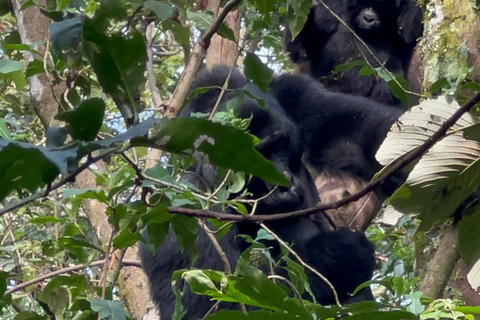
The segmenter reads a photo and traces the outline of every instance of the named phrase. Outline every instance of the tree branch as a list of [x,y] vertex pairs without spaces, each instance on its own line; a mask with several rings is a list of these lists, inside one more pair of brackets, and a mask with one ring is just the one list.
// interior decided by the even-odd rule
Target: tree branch
[[275,214],[244,215],[230,214],[205,210],[198,210],[176,207],[169,207],[168,212],[175,214],[182,214],[187,216],[207,218],[214,218],[220,220],[225,220],[238,222],[247,221],[261,222],[279,220],[289,218],[306,216],[332,209],[336,209],[352,202],[358,200],[385,182],[386,179],[394,173],[402,169],[416,159],[420,157],[447,133],[448,130],[467,112],[480,101],[480,93],[477,93],[471,100],[458,110],[448,119],[441,125],[439,129],[422,144],[413,151],[406,154],[387,166],[377,178],[371,181],[360,191],[342,199],[332,203],[322,204],[310,208],[287,213]]
[[[29,286],[43,281],[54,277],[62,274],[69,273],[91,267],[104,265],[106,260],[96,261],[91,263],[87,265],[82,264],[60,269],[42,276],[36,278],[18,285],[8,290],[4,294],[4,296],[8,295],[23,289]],[[141,268],[141,263],[137,260],[129,260],[125,259],[122,261],[122,265],[127,266],[135,266]]]

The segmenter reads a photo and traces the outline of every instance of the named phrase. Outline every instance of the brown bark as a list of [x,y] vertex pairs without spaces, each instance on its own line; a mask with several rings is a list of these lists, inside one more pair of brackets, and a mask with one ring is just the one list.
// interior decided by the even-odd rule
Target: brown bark
[[419,287],[419,291],[423,292],[425,296],[437,299],[441,297],[442,293],[459,258],[458,239],[458,230],[452,225],[445,235],[437,251],[428,266],[424,277]]
[[[216,64],[226,65],[232,67],[236,67],[238,55],[237,44],[234,42],[215,34],[212,38],[209,51],[208,50],[206,61],[206,65],[208,69],[212,68]],[[230,28],[234,31],[235,38],[238,42],[240,30],[241,15],[238,9],[231,12],[226,16],[226,21]]]
[[[43,125],[47,128],[55,123],[54,117],[58,114],[58,102],[66,87],[65,83],[54,86],[45,72],[29,78],[30,92],[33,106]],[[146,311],[146,299],[148,292],[145,283],[143,271],[137,267],[125,267],[120,270],[119,289],[125,304],[134,318],[141,318]],[[23,43],[30,44],[36,41],[47,43],[49,39],[49,28],[50,20],[39,12],[38,7],[32,6],[23,11],[19,10],[27,0],[17,0],[13,2],[19,32]],[[112,230],[105,214],[106,205],[93,200],[87,200],[82,204],[98,237],[105,246],[110,239]],[[89,171],[85,171],[76,178],[75,187],[80,188],[98,188],[95,182],[95,175]],[[125,259],[137,259],[136,248],[130,248],[125,255]],[[27,64],[35,59],[43,59],[40,57],[35,57],[28,52],[24,52],[24,59]],[[97,162],[97,166],[101,172],[107,172],[107,165],[103,162]],[[46,46],[42,46],[35,48],[41,52],[46,52]],[[46,5],[46,0],[38,0],[36,4]]]
[[[28,78],[30,94],[33,107],[40,119],[43,125],[47,128],[54,123],[54,116],[57,114],[59,105],[58,104],[59,98],[66,88],[66,86],[63,82],[54,86],[46,73],[41,73]],[[12,1],[17,21],[18,30],[23,44],[29,44],[29,45],[37,41],[47,43],[49,39],[49,28],[50,20],[42,14],[37,6],[32,6],[22,11],[20,9],[27,0],[16,0]],[[35,56],[28,52],[24,51],[23,54],[26,65],[36,59],[42,60],[42,57]],[[47,50],[44,45],[35,47],[38,51],[43,53]],[[46,5],[46,0],[40,0],[35,2],[39,5]]]
[[[114,275],[112,281],[118,281],[119,290],[122,300],[132,316],[137,319],[141,319],[146,312],[147,306],[147,299],[149,291],[145,274],[141,268],[130,266],[125,266],[119,270],[118,278]],[[95,231],[96,235],[105,247],[109,242],[112,232],[112,228],[108,222],[108,218],[105,213],[106,205],[90,198],[83,202],[83,207]],[[99,187],[95,181],[96,175],[88,170],[81,173],[77,178],[75,184],[75,188],[79,188],[98,189]],[[129,248],[124,255],[120,250],[115,251],[115,264],[120,264],[122,259],[128,259],[132,260],[137,259],[138,248],[135,246]],[[100,161],[95,164],[100,172],[108,172],[106,162]]]
[[[463,260],[459,260],[456,265],[453,274],[455,274],[455,278],[448,281],[448,286],[462,293],[462,297],[464,302],[469,306],[480,306],[480,287],[476,290],[473,289],[468,280],[467,277],[469,270]],[[449,292],[445,289],[444,294],[444,298],[456,298],[454,297],[450,297]],[[480,319],[480,314],[479,316],[475,319]]]

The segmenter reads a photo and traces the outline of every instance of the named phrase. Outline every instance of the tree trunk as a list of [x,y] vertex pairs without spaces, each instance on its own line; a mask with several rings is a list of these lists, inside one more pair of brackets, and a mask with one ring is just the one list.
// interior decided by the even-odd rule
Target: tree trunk
[[[64,82],[54,86],[46,72],[29,78],[31,100],[35,111],[46,128],[56,124],[54,117],[57,115],[61,95],[67,87]],[[118,282],[118,287],[125,305],[133,317],[139,319],[145,314],[148,289],[143,271],[137,267],[123,267],[120,271]],[[47,43],[49,39],[49,25],[51,21],[45,16],[41,14],[38,6],[31,6],[23,11],[19,10],[27,0],[14,0],[13,2],[18,28],[22,42],[29,45],[37,41]],[[105,213],[106,206],[95,200],[86,200],[83,205],[91,224],[103,246],[106,247],[110,240],[112,232]],[[85,171],[76,178],[75,188],[98,188],[95,181],[96,176],[91,171]],[[124,255],[124,259],[137,259],[137,248],[130,248]],[[43,59],[40,57],[34,57],[31,53],[24,51],[24,58],[26,65],[35,59]],[[107,165],[101,161],[96,163],[100,172],[107,172]],[[40,46],[36,48],[39,52],[44,52],[47,60],[49,56],[45,46]],[[46,0],[36,0],[37,5],[46,5]],[[114,261],[120,265],[122,261]],[[117,256],[123,257],[123,254]]]

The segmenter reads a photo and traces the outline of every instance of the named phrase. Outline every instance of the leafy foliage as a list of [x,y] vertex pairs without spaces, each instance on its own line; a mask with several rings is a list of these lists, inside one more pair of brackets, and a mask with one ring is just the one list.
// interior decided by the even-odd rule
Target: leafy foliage
[[[44,15],[54,21],[49,25],[51,47],[40,43],[22,44],[10,1],[0,1],[0,167],[0,229],[3,235],[0,250],[0,313],[1,319],[131,319],[130,315],[116,298],[120,286],[110,276],[104,260],[115,249],[125,249],[145,240],[139,231],[146,226],[152,251],[161,245],[171,228],[179,244],[194,260],[198,254],[196,244],[198,219],[168,213],[168,207],[183,206],[196,209],[231,208],[241,214],[252,213],[251,200],[243,188],[251,175],[275,185],[287,186],[290,182],[254,148],[259,140],[247,132],[248,120],[235,118],[238,110],[233,104],[225,106],[213,117],[214,122],[199,118],[159,119],[151,86],[156,86],[164,102],[171,98],[194,42],[216,19],[212,14],[195,10],[193,2],[185,0],[153,0],[48,1],[44,7],[30,0],[23,4],[22,11],[39,7]],[[398,229],[373,227],[369,233],[379,250],[390,258],[378,272],[378,283],[387,290],[378,295],[378,302],[365,302],[344,306],[321,306],[304,298],[311,293],[303,267],[284,254],[282,258],[298,296],[282,283],[274,281],[250,263],[247,252],[241,258],[233,275],[213,270],[178,270],[171,281],[185,280],[193,291],[219,301],[237,302],[258,308],[246,315],[238,311],[221,311],[205,319],[405,319],[465,316],[480,313],[479,307],[462,307],[455,301],[432,301],[429,306],[415,289],[416,280],[413,270],[412,238],[417,229],[402,218]],[[455,132],[436,144],[413,168],[406,183],[393,196],[386,210],[387,215],[417,214],[422,221],[419,229],[426,230],[450,217],[461,203],[480,186],[478,179],[479,138],[477,118],[468,114],[454,128]],[[299,33],[307,18],[312,1],[249,0],[241,5],[245,43],[236,42],[242,48],[262,39],[259,51],[244,53],[245,74],[265,93],[275,71],[288,69],[289,63],[283,54],[280,23],[288,23],[293,36]],[[385,164],[416,148],[459,107],[442,99],[427,101],[406,114],[387,139],[378,157]],[[474,208],[465,219],[459,222],[461,255],[469,266],[479,260],[478,209]],[[39,116],[44,106],[35,104],[39,96],[28,90],[39,77],[46,78],[45,87],[59,110],[54,125],[45,130]],[[198,187],[182,179],[196,160],[216,166],[214,190],[207,186]],[[480,90],[477,84],[464,81],[471,70],[467,66],[459,81],[440,81],[432,86],[432,91]],[[405,101],[409,97],[386,73],[363,66],[361,73],[368,75],[374,72],[389,82],[398,97]],[[259,249],[271,265],[279,265],[258,242],[265,234],[252,241],[252,251]],[[97,218],[105,213],[110,238],[103,240]],[[227,39],[235,40],[234,33],[224,21],[216,33]],[[145,39],[145,26],[153,27],[153,46],[148,48]],[[226,222],[210,221],[220,236],[228,230]],[[163,151],[152,166],[145,165],[154,148]],[[91,203],[100,204],[103,212],[91,212]],[[146,49],[152,51],[153,61],[147,61]],[[89,184],[82,184],[85,174],[90,174]],[[407,88],[405,80],[396,78],[403,88]],[[176,315],[181,316],[182,307],[178,304]],[[32,279],[37,280],[25,287],[20,286]]]

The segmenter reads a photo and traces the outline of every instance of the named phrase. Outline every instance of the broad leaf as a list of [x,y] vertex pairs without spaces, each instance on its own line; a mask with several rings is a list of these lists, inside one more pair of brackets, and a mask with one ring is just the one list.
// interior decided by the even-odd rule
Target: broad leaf
[[149,0],[148,0],[144,2],[144,7],[151,10],[163,21],[164,21],[171,17],[173,13],[173,9],[171,5],[157,1]]
[[97,29],[96,24],[87,19],[84,25],[84,49],[87,56],[91,63],[93,68],[104,91],[112,96],[112,97],[128,125],[136,124],[138,113],[136,94],[138,89],[145,81],[144,73],[146,64],[145,45],[143,37],[139,32],[133,32],[131,38],[127,39],[120,35],[116,35],[108,37],[102,32]]
[[[393,160],[414,149],[426,141],[431,135],[437,131],[440,127],[451,115],[457,111],[460,106],[451,98],[443,96],[433,100],[427,100],[412,108],[399,118],[397,122],[393,124],[391,129],[383,143],[377,152],[376,157],[380,164],[385,165],[389,164]],[[452,128],[452,130],[460,130],[479,122],[470,114],[464,114],[461,118]]]
[[14,190],[26,190],[33,192],[39,187],[52,182],[56,178],[58,174],[67,172],[67,161],[74,153],[71,151],[50,151],[45,148],[32,145],[27,143],[15,142],[0,139],[0,200],[3,200],[5,196]]
[[245,76],[253,81],[254,84],[258,86],[263,93],[267,93],[269,85],[272,79],[273,71],[266,66],[257,56],[253,54],[247,53],[246,57],[244,61],[245,69]]
[[[419,161],[409,175],[405,185],[394,193],[385,212],[385,216],[393,215],[399,216],[397,212],[419,214],[418,218],[422,221],[420,230],[427,230],[437,221],[448,218],[468,196],[480,186],[480,178],[476,173],[480,168],[480,142],[464,139],[462,131],[456,131],[455,133],[448,135],[431,148]],[[396,157],[415,149],[439,129],[443,122],[451,116],[459,107],[457,103],[452,101],[448,102],[444,96],[438,99],[426,101],[404,114],[393,127],[377,154],[377,159],[383,164],[390,162]],[[454,125],[453,130],[459,130],[478,123],[473,116],[466,114]]]
[[[198,11],[194,12],[187,9],[187,18],[193,20],[198,28],[204,30],[208,30],[213,24],[216,18],[211,12],[204,12]],[[236,41],[234,33],[230,28],[224,20],[218,28],[217,33],[221,36],[232,41]]]
[[288,0],[287,3],[287,8],[293,9],[293,12],[289,12],[289,17],[293,18],[289,22],[289,29],[292,34],[292,40],[299,34],[306,22],[312,5],[312,1],[308,0]]
[[[471,268],[467,276],[469,282],[473,289],[474,288],[476,291],[479,287],[480,289],[480,259],[478,260],[477,260]],[[476,311],[480,314],[480,310]],[[478,308],[480,309],[480,307],[476,307]]]
[[464,218],[458,223],[459,237],[459,247],[461,256],[464,261],[467,265],[469,267],[473,266],[476,261],[480,259],[480,210],[477,210],[476,212]]
[[19,61],[13,60],[3,59],[1,60],[0,61],[0,74],[6,74],[14,72],[23,70],[23,63]]
[[289,185],[289,181],[279,172],[272,163],[264,158],[254,147],[254,137],[230,126],[223,126],[203,119],[187,118],[178,118],[170,120],[166,119],[162,121],[159,127],[159,131],[154,137],[137,139],[133,141],[134,145],[145,146],[154,146],[163,150],[179,154],[185,154],[193,157],[198,160],[210,162],[215,165],[254,175],[270,183],[275,184]]
[[103,319],[122,320],[126,319],[129,315],[123,309],[120,301],[113,301],[103,300],[96,298],[92,298],[90,301],[91,305],[91,309],[99,314],[99,318]]
[[62,113],[62,114],[57,115],[57,118],[68,123],[67,129],[74,139],[77,139],[83,141],[89,141],[94,140],[102,124],[105,110],[105,103],[100,99],[94,98],[82,102],[75,110]]

